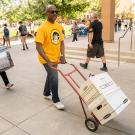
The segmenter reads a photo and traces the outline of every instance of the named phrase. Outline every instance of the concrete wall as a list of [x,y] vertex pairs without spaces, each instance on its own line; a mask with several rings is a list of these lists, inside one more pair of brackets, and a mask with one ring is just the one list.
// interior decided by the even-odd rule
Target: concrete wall
[[114,24],[115,10],[115,0],[102,0],[102,16],[103,30],[103,40],[107,42],[113,42],[114,40]]

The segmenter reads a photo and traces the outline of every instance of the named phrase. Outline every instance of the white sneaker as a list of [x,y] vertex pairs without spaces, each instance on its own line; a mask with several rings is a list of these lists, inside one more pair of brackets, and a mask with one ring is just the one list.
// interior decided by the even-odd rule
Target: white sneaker
[[60,102],[56,102],[58,103],[54,103],[54,106],[59,110],[63,110],[64,109],[64,105]]
[[48,96],[44,96],[44,99],[51,100],[52,100],[52,96],[50,95]]

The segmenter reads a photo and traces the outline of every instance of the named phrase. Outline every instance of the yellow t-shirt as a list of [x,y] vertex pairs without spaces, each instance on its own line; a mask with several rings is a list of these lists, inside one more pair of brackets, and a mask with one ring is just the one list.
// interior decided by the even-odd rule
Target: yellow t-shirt
[[[65,40],[64,39],[63,28],[60,24],[56,22],[53,24],[46,20],[46,22],[45,20],[39,28],[38,28],[35,40],[35,42],[41,43],[44,50],[44,51],[51,62],[59,62],[60,55],[60,51],[61,41]],[[44,64],[47,62],[39,55],[41,54],[38,54],[38,58],[40,62],[40,63]]]

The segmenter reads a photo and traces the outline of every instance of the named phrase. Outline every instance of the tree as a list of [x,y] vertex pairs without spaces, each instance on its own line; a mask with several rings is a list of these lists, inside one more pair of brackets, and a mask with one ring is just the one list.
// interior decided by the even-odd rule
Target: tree
[[[2,0],[0,2],[1,7],[3,7],[3,11],[1,13],[4,11],[6,11],[4,15],[3,16],[6,16],[9,20],[11,22],[15,22],[21,20],[31,20],[44,19],[45,14],[44,13],[46,5],[51,4],[55,4],[57,8],[59,11],[59,15],[63,17],[72,18],[77,18],[81,16],[82,15],[81,13],[86,11],[87,10],[96,10],[100,15],[101,9],[101,1],[99,0],[17,0],[18,1],[16,4],[16,0]],[[2,13],[1,15],[2,17]]]
[[29,0],[28,8],[32,11],[34,16],[35,16],[35,19],[44,18],[44,14],[45,8],[47,4],[55,4],[57,8],[59,11],[59,15],[70,18],[73,17],[77,16],[76,15],[76,12],[80,12],[84,11],[84,9],[88,6],[88,2],[87,2],[84,0],[45,0],[47,1],[43,0]]
[[90,4],[89,8],[87,9],[90,11],[96,11],[99,16],[101,15],[101,0],[89,0]]
[[25,0],[20,0],[19,3],[21,4],[17,5],[12,5],[12,8],[6,12],[7,19],[8,17],[11,22],[13,22],[19,20],[31,20],[44,19],[45,15],[45,9],[46,5],[51,4],[55,4],[57,8],[59,11],[59,15],[62,16],[69,18],[76,18],[76,15],[80,12],[84,11],[87,6],[88,8],[89,4],[89,3],[84,0],[27,0],[27,2],[22,2]]
[[115,0],[115,6],[117,9],[120,5],[120,0]]
[[62,2],[56,3],[56,5],[60,13],[58,13],[62,16],[64,16],[70,18],[76,18],[77,14],[82,12],[89,6],[89,2],[86,2],[86,0],[62,0]]
[[12,0],[0,0],[0,18],[1,18],[6,14],[4,14],[7,9],[9,9],[10,5],[10,4]]

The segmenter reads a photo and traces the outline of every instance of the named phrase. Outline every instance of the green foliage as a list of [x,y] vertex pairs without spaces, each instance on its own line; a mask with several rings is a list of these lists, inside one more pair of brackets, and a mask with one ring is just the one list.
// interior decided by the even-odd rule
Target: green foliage
[[60,3],[56,3],[57,9],[58,7],[59,13],[60,15],[68,18],[76,18],[77,14],[82,12],[89,6],[89,2],[86,2],[86,0],[61,0],[63,1],[59,4]]
[[[6,9],[8,6],[8,10],[5,10],[6,11],[4,16],[6,16],[12,24],[12,22],[14,22],[22,20],[33,20],[44,19],[45,17],[45,9],[46,5],[51,4],[55,4],[57,8],[59,11],[59,15],[63,17],[72,18],[77,18],[82,15],[81,13],[86,11],[89,10],[96,10],[100,15],[101,11],[101,0],[19,0],[19,2],[20,3],[16,4],[15,3],[16,0],[0,0],[0,6],[5,8]],[[2,11],[2,8],[0,8],[0,11]]]
[[96,11],[99,16],[101,15],[101,0],[89,0],[90,4],[89,8],[87,9],[90,11]]
[[[10,5],[10,10],[6,10],[5,16],[9,19],[10,22],[15,22],[21,20],[31,20],[44,19],[45,17],[45,9],[46,5],[51,4],[55,4],[59,11],[59,15],[64,17],[71,18],[76,18],[77,14],[84,11],[89,5],[89,2],[86,2],[86,0],[26,0],[23,2],[24,0],[20,0],[20,4],[19,5],[15,4]],[[4,6],[5,3],[11,4],[11,1],[16,1],[14,0],[1,0],[5,2],[4,3],[0,3],[1,4]],[[7,6],[6,4],[5,7],[6,5],[5,9]]]
[[12,0],[0,0],[0,18],[2,18],[5,14],[6,8],[7,10],[10,6],[10,4]]
[[117,9],[120,5],[120,0],[115,0],[115,6]]

